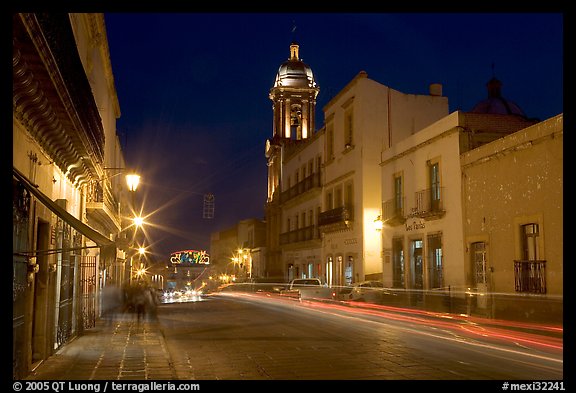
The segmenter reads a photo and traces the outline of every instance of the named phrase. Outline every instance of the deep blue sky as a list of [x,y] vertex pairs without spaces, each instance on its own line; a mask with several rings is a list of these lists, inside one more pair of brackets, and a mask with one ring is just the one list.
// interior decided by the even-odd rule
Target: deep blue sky
[[[153,13],[105,13],[112,66],[121,110],[117,128],[125,144],[128,165],[137,167],[143,176],[138,198],[153,225],[148,231],[153,253],[163,259],[172,251],[189,248],[209,249],[210,233],[231,227],[240,219],[264,217],[266,189],[265,139],[272,136],[272,109],[268,94],[279,66],[289,57],[289,45],[294,38],[300,45],[300,57],[312,68],[319,86],[317,126],[323,125],[322,107],[363,69],[371,79],[407,94],[428,94],[429,83],[441,83],[451,111],[468,110],[487,96],[485,83],[494,75],[503,82],[502,95],[519,105],[528,116],[543,120],[563,112],[563,15],[558,13],[490,14],[474,13],[422,14],[257,13],[253,14]],[[215,214],[213,219],[203,219],[203,195],[209,192],[215,194]]]

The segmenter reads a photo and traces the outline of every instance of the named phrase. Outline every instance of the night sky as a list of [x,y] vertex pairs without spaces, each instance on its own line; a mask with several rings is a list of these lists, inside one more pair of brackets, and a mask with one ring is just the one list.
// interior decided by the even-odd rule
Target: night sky
[[[128,165],[135,168],[143,175],[136,199],[146,216],[149,249],[158,259],[166,259],[171,251],[186,249],[209,249],[211,233],[229,228],[244,218],[264,218],[267,178],[264,143],[272,134],[272,102],[267,98],[278,68],[289,56],[289,45],[294,39],[300,46],[300,58],[312,68],[320,90],[317,102],[317,128],[323,125],[323,106],[361,71],[366,71],[369,78],[406,94],[428,94],[429,83],[441,83],[451,111],[469,111],[478,102],[487,97],[486,82],[494,76],[503,82],[502,95],[520,106],[529,117],[544,120],[563,112],[563,15],[559,13],[449,14],[341,14],[337,13],[291,14],[105,13],[111,60],[121,112],[117,125]],[[203,219],[203,199],[207,192],[215,195],[214,219]]]

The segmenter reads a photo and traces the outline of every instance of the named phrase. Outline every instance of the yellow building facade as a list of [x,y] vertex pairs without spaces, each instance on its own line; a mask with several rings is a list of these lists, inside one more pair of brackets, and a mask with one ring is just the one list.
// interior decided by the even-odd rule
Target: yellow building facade
[[116,247],[117,236],[123,226],[121,214],[127,205],[121,202],[121,177],[113,177],[107,168],[124,168],[124,160],[116,131],[116,118],[120,115],[109,57],[103,14],[22,13],[13,15],[13,183],[13,378],[22,379],[38,364],[86,329],[94,327],[100,314],[100,294],[108,279],[123,280],[125,271],[125,254]]
[[477,295],[476,308],[487,308],[490,314],[498,318],[512,316],[528,319],[562,321],[563,277],[563,113],[465,153],[461,155],[463,220],[465,254],[463,259],[467,285],[481,293],[485,291],[489,295],[486,300]]

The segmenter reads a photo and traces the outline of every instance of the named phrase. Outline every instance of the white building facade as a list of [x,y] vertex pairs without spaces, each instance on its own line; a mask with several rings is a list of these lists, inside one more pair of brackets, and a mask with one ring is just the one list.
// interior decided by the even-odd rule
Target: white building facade
[[[311,69],[298,58],[298,46],[292,44],[290,60],[281,65],[269,98],[274,102],[274,136],[267,141],[266,154],[269,169],[268,180],[267,225],[268,242],[267,275],[277,277],[284,281],[296,278],[318,277],[331,286],[346,285],[367,279],[380,279],[382,274],[381,235],[374,228],[374,221],[381,212],[381,178],[380,169],[381,153],[395,143],[448,114],[448,100],[441,95],[441,85],[431,84],[430,95],[403,94],[368,78],[366,72],[361,72],[324,107],[325,125],[317,132],[306,126],[314,124],[311,102],[319,90]],[[289,108],[296,108],[295,116],[287,118]]]
[[325,157],[322,205],[319,221],[320,231],[322,235],[322,256],[325,268],[325,279],[328,284],[337,286],[370,279],[382,279],[381,235],[374,227],[374,222],[380,214],[382,186],[379,164],[382,152],[387,150],[397,141],[414,133],[446,115],[448,111],[448,100],[441,96],[439,85],[433,85],[431,95],[404,94],[370,79],[365,72],[361,72],[324,107],[325,120],[324,153]]
[[280,196],[281,213],[279,243],[282,254],[282,264],[286,279],[320,277],[323,273],[321,250],[321,239],[318,224],[318,218],[320,214],[322,205],[322,169],[324,142],[324,132],[320,131],[311,136],[306,142],[283,146],[283,179]]
[[[550,223],[546,228],[553,239],[561,239],[560,218],[561,205],[561,153],[554,156],[545,151],[561,148],[561,124],[553,119],[540,123],[515,114],[458,112],[453,113],[415,134],[397,143],[382,154],[382,203],[383,279],[385,286],[402,289],[409,303],[445,311],[473,312],[487,316],[496,316],[495,310],[514,303],[520,314],[519,297],[513,300],[515,279],[522,278],[521,267],[532,266],[535,272],[543,272],[546,264],[548,289],[538,295],[562,293],[558,278],[562,277],[561,248],[558,243],[546,248],[542,242],[540,255],[530,255],[535,262],[523,254],[522,229],[528,220],[533,227],[544,228],[543,221]],[[525,178],[541,179],[548,187],[532,187]],[[544,256],[544,249],[552,250],[548,262]],[[538,140],[547,142],[532,148],[532,141]],[[541,307],[559,308],[555,302]],[[494,293],[507,294],[496,299]],[[512,208],[510,197],[516,201]],[[512,307],[505,312],[510,316]]]

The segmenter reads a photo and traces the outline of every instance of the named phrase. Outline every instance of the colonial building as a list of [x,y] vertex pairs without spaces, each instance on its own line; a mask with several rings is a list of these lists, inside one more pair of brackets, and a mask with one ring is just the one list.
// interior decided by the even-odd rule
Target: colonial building
[[210,262],[213,272],[232,276],[240,281],[250,278],[264,277],[264,272],[266,236],[266,223],[260,219],[247,219],[240,221],[230,228],[220,231],[211,233],[210,248]]
[[322,207],[322,183],[324,143],[324,131],[320,130],[307,139],[307,143],[291,144],[284,144],[282,173],[284,180],[281,185],[281,191],[279,195],[279,203],[281,211],[279,224],[280,228],[279,241],[283,271],[283,277],[289,281],[295,278],[321,277],[324,271],[321,252],[321,240],[318,222]]
[[115,123],[120,114],[109,57],[103,14],[23,14],[13,14],[13,338],[13,378],[22,379],[40,362],[85,329],[93,327],[100,312],[98,298],[100,290],[110,276],[119,281],[124,279],[126,254],[116,248],[116,236],[126,225],[121,219],[121,213],[128,210],[126,202],[121,199],[123,190],[121,180],[106,168],[125,168]]
[[[365,72],[361,72],[323,108],[326,123],[318,133],[312,128],[315,99],[319,89],[311,69],[298,56],[299,45],[292,43],[290,59],[281,65],[270,94],[273,103],[273,137],[266,142],[266,156],[268,164],[268,198],[266,208],[268,242],[267,277],[274,276],[284,281],[300,277],[319,277],[330,285],[342,285],[370,278],[380,279],[382,272],[380,235],[373,229],[373,222],[380,212],[381,198],[379,165],[382,150],[390,147],[395,141],[413,133],[446,115],[448,111],[448,100],[441,96],[441,86],[433,84],[430,95],[404,94],[369,79]],[[300,113],[299,108],[308,108]]]
[[498,318],[507,317],[562,322],[563,295],[563,114],[547,119],[485,145],[461,154],[464,253],[463,260],[466,285],[490,296],[476,296],[474,305],[478,311]]
[[[290,57],[281,64],[277,72],[273,86],[270,91],[269,96],[273,104],[273,127],[272,138],[267,140],[265,153],[268,167],[268,185],[267,200],[265,210],[267,230],[267,253],[265,273],[267,277],[284,277],[286,272],[282,257],[282,252],[280,242],[280,233],[292,231],[294,223],[287,224],[286,220],[283,216],[280,193],[290,188],[283,179],[285,149],[295,145],[304,144],[313,134],[315,130],[315,121],[316,99],[319,89],[314,77],[312,70],[299,56],[299,47],[298,43],[291,43],[290,48]],[[295,185],[300,182],[300,177],[296,178],[296,173],[291,173],[292,178]],[[305,175],[300,174],[303,180]]]
[[460,155],[474,147],[517,131],[533,123],[517,115],[484,114],[468,113],[456,111],[418,132],[398,142],[382,154],[381,170],[382,196],[382,232],[384,263],[383,278],[385,286],[419,290],[443,289],[449,288],[453,291],[463,291],[467,286],[464,259],[464,244],[462,224],[464,217],[462,194]]
[[410,303],[444,311],[463,312],[495,317],[561,320],[562,300],[562,142],[563,128],[561,115],[543,122],[528,118],[518,105],[502,97],[498,80],[494,78],[488,82],[488,98],[479,102],[470,112],[454,112],[411,136],[399,141],[382,154],[382,226],[383,279],[385,286],[404,289]]
[[380,166],[381,155],[395,145],[397,141],[415,133],[448,114],[448,99],[441,95],[441,86],[432,83],[429,95],[404,94],[368,78],[366,72],[361,72],[324,107],[325,125],[325,153],[322,210],[319,219],[319,227],[323,237],[322,254],[326,269],[326,281],[331,285],[347,285],[353,282],[374,279],[379,280],[382,276],[381,235],[374,227],[374,222],[380,213],[382,189]]

